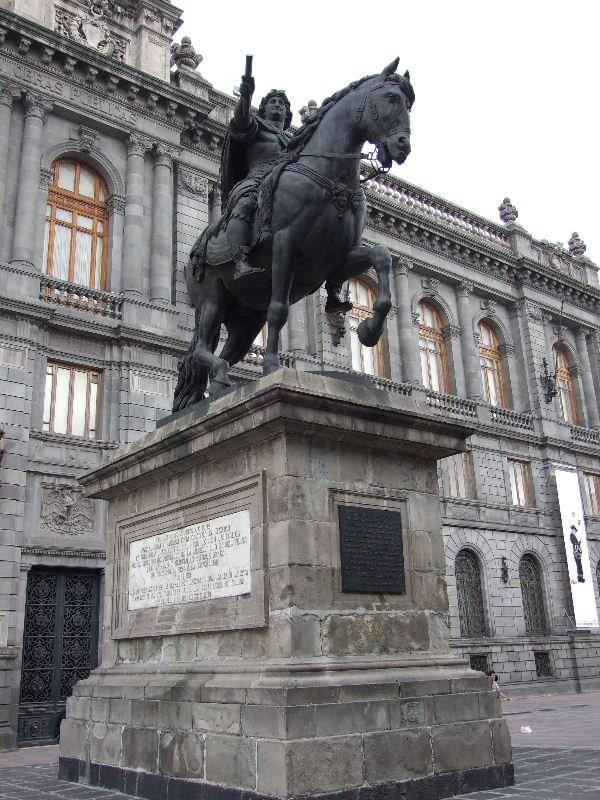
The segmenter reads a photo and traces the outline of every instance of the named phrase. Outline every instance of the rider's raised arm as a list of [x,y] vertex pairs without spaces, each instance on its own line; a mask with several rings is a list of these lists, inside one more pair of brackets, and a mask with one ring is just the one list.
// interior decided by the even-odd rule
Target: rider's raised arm
[[234,115],[230,124],[230,131],[233,136],[238,139],[251,138],[255,135],[258,127],[254,113],[251,108],[251,101],[255,86],[253,76],[243,75],[240,87],[240,96],[234,111]]

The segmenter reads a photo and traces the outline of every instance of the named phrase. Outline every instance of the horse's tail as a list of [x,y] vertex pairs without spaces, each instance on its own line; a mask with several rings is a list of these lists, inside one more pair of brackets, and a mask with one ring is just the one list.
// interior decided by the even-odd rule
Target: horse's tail
[[178,379],[174,394],[173,407],[173,412],[181,410],[194,403],[201,401],[204,397],[208,382],[209,371],[206,366],[198,366],[193,357],[198,337],[198,325],[196,320],[196,330],[187,352],[179,365]]

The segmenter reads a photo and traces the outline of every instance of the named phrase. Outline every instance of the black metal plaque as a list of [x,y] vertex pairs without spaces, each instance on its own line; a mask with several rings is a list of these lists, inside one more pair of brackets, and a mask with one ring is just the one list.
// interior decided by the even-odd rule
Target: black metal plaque
[[342,592],[401,594],[405,594],[405,577],[403,551],[401,517],[400,512],[363,506],[339,506],[339,519],[341,554]]

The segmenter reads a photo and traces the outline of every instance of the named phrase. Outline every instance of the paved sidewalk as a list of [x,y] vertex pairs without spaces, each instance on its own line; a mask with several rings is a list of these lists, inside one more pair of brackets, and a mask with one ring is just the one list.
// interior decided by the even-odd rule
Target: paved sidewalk
[[[526,697],[502,702],[512,736],[517,785],[508,788],[463,795],[455,800],[554,800],[600,800],[600,692]],[[130,796],[108,790],[57,780],[58,746],[30,748],[0,754],[0,800],[131,800]],[[532,733],[521,733],[522,726],[530,727]]]

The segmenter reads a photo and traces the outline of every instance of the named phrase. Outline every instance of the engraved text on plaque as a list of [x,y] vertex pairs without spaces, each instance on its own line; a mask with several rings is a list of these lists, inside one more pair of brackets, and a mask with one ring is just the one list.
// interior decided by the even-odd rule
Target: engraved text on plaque
[[251,588],[250,519],[248,510],[235,513],[131,542],[129,552],[128,609],[132,610],[248,594]]

